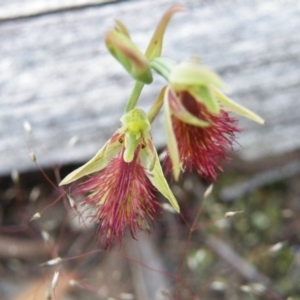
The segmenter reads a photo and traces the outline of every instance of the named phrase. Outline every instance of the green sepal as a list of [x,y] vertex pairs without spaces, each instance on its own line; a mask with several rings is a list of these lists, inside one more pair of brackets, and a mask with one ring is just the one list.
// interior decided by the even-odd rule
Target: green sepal
[[244,107],[236,103],[226,96],[221,92],[218,89],[214,88],[213,91],[214,94],[217,99],[223,107],[231,111],[250,119],[258,123],[263,124],[266,122],[259,116],[255,113]]
[[186,9],[180,6],[173,6],[165,12],[165,13],[161,19],[150,41],[146,51],[145,54],[148,59],[151,60],[156,57],[161,56],[163,43],[163,38],[168,24],[172,16],[177,12],[183,11]]
[[153,80],[152,74],[150,66],[149,61],[139,49],[131,40],[127,35],[122,33],[117,30],[113,29],[106,34],[105,42],[107,47],[110,52],[123,66],[132,77],[136,80],[146,84],[150,84]]
[[171,204],[176,211],[179,212],[180,210],[178,203],[174,195],[169,186],[163,173],[162,169],[157,153],[155,153],[156,157],[153,169],[150,171],[149,169],[147,172],[147,176],[155,188],[167,199],[168,199]]
[[171,73],[169,78],[170,84],[176,91],[185,90],[192,86],[213,86],[221,89],[226,87],[225,83],[221,79],[218,75],[209,69],[199,63],[190,61],[192,62],[183,62],[176,66]]
[[151,124],[154,120],[158,114],[161,109],[163,105],[165,92],[166,91],[166,87],[167,86],[163,87],[158,96],[154,102],[149,110],[148,114],[147,115],[148,119],[150,123]]
[[181,171],[180,164],[180,159],[178,147],[177,142],[173,128],[170,108],[168,100],[169,86],[166,90],[165,94],[164,105],[164,125],[166,133],[167,141],[167,145],[170,157],[172,164],[174,178],[176,181],[179,179],[180,171]]
[[146,175],[155,188],[167,199],[168,199],[171,204],[178,213],[180,210],[179,206],[175,197],[169,186],[163,173],[162,169],[157,152],[153,144],[151,136],[149,132],[145,133],[146,147],[140,151],[141,162],[146,171]]
[[123,134],[120,128],[112,137],[97,153],[94,157],[85,164],[72,172],[68,175],[61,181],[59,185],[63,185],[68,184],[82,177],[101,170],[106,167],[113,157],[115,157],[121,150],[122,146],[119,141],[117,137]]
[[131,39],[129,32],[127,28],[123,22],[117,19],[113,20],[115,21],[115,29],[121,33],[126,36],[130,39]]
[[176,67],[176,63],[172,60],[167,58],[162,57],[158,57],[152,60],[151,60],[150,64],[151,68],[157,72],[160,75],[166,79],[166,81],[169,81],[170,74],[175,67]]
[[214,93],[212,92],[210,87],[206,86],[195,86],[191,88],[190,87],[189,91],[198,102],[203,103],[209,112],[215,115],[219,114],[220,110],[218,102],[215,97]]

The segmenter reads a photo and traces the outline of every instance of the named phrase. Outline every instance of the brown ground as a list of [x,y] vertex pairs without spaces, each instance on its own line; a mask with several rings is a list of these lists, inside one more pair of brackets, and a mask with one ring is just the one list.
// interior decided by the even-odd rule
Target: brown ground
[[[300,299],[300,253],[299,249],[300,195],[299,167],[296,161],[285,163],[271,172],[254,168],[242,172],[237,160],[232,162],[216,183],[212,193],[203,199],[207,185],[194,175],[186,175],[180,183],[171,185],[181,205],[181,214],[179,215],[164,210],[155,223],[150,234],[140,234],[138,242],[127,236],[122,247],[116,246],[107,253],[95,242],[94,227],[87,228],[76,221],[75,212],[59,190],[48,181],[55,182],[59,171],[52,169],[43,174],[39,171],[23,174],[13,180],[9,177],[0,179],[0,196],[1,200],[0,215],[0,300],[83,299],[87,300],[170,299],[182,300],[187,299],[226,299],[230,300],[249,299]],[[60,257],[64,260],[51,266],[46,266],[41,263]],[[30,218],[39,211],[41,218],[29,222]],[[71,166],[62,170],[63,176],[75,167]],[[240,212],[235,214],[227,212]]]

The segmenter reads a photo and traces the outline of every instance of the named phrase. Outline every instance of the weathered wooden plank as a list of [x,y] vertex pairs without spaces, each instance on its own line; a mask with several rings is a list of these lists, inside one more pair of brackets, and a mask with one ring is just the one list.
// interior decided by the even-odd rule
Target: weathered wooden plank
[[[118,126],[124,103],[129,95],[132,82],[120,65],[109,56],[103,42],[104,34],[112,25],[113,18],[121,18],[131,30],[133,39],[144,48],[162,12],[174,3],[170,0],[159,1],[155,6],[151,0],[127,2],[56,14],[35,18],[0,24],[0,99],[1,103],[0,118],[0,173],[7,173],[14,169],[25,170],[34,167],[27,154],[33,150],[42,166],[86,160],[92,156]],[[231,96],[265,118],[267,122],[263,127],[243,119],[240,124],[247,129],[237,140],[242,147],[238,153],[243,159],[253,160],[269,155],[275,155],[298,149],[300,145],[299,133],[300,123],[299,97],[300,91],[300,62],[299,58],[300,42],[300,2],[296,0],[236,1],[232,0],[224,2],[187,0],[185,4],[189,10],[174,17],[167,32],[164,53],[178,61],[187,59],[194,54],[200,55],[203,61],[220,73],[231,87]],[[163,80],[156,79],[156,85],[145,90],[142,97],[142,107],[147,108],[158,92]],[[164,135],[161,129],[162,119],[154,124],[153,133],[157,146],[164,146]],[[33,133],[27,136],[22,124],[26,119],[32,124]],[[72,149],[67,143],[73,136],[79,137],[78,143]]]
[[5,21],[33,17],[51,13],[59,12],[69,10],[80,9],[93,6],[115,2],[118,0],[60,0],[56,1],[42,0],[32,0],[28,1],[12,0],[2,0],[0,6],[0,22]]

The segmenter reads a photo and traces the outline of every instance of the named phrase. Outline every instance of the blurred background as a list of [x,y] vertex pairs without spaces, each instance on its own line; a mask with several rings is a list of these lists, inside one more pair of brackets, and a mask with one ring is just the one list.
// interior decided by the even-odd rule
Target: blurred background
[[[142,0],[136,1],[74,0],[49,1],[45,0],[0,0],[0,246],[0,300],[21,299],[124,299],[300,299],[300,138],[300,102],[300,2],[296,0],[252,0],[200,1]],[[180,215],[175,215],[164,205],[164,211],[155,224],[150,235],[141,235],[138,242],[127,237],[122,247],[116,247],[106,254],[96,242],[94,226],[85,228],[57,185],[61,178],[95,154],[116,129],[133,84],[129,76],[109,54],[104,44],[105,33],[112,27],[115,18],[121,19],[128,27],[133,40],[144,50],[163,12],[176,3],[186,7],[187,11],[173,16],[166,33],[163,54],[179,62],[197,55],[207,65],[220,74],[229,87],[227,94],[236,101],[254,111],[266,120],[266,124],[262,126],[241,118],[240,125],[244,130],[238,137],[230,162],[224,165],[224,171],[211,192],[204,200],[204,194],[210,184],[193,174],[184,176],[180,182],[171,184],[182,210]],[[139,106],[148,109],[165,82],[157,76],[153,84],[145,88]],[[153,136],[159,151],[165,147],[165,134],[161,131],[163,118],[159,117],[153,125]],[[41,217],[28,222],[37,212]],[[60,256],[64,261],[52,260]]]

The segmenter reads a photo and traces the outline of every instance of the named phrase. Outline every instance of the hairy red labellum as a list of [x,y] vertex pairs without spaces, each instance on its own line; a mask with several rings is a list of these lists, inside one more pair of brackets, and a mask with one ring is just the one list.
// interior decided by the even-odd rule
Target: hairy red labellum
[[125,162],[123,158],[123,151],[121,151],[117,157],[113,158],[107,166],[97,174],[91,177],[86,181],[81,184],[75,192],[77,194],[90,194],[82,200],[83,205],[90,205],[95,208],[95,214],[91,217],[99,223],[98,231],[100,240],[103,240],[107,249],[117,240],[120,242],[127,228],[128,228],[133,238],[136,238],[136,234],[138,230],[149,230],[148,221],[152,222],[160,207],[153,193],[154,188],[147,177],[144,169],[140,163],[139,156],[140,146],[136,150],[134,158],[130,163]]
[[[227,111],[221,109],[220,114],[216,115],[210,114],[204,104],[198,102],[187,92],[182,92],[179,96],[183,104],[188,111],[201,120],[206,121],[211,125],[207,127],[196,126],[185,123],[172,115],[172,125],[177,142],[180,159],[181,167],[183,171],[187,170],[189,171],[196,170],[200,176],[210,181],[215,181],[217,178],[217,171],[222,171],[221,163],[228,160],[228,152],[232,150],[232,146],[235,139],[235,134],[242,130],[237,125],[237,119],[230,117]],[[172,170],[172,164],[169,156],[166,156],[164,164],[168,173]]]

